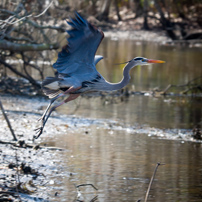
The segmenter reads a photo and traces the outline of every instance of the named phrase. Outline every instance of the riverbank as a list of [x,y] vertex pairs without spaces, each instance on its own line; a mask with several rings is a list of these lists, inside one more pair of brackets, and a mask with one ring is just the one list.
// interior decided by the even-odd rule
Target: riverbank
[[[187,39],[183,39],[179,27],[177,26],[173,28],[176,35],[179,39],[177,40],[173,40],[168,36],[167,31],[163,29],[161,23],[160,25],[159,21],[151,18],[149,20],[149,29],[147,30],[143,29],[143,26],[144,18],[142,17],[135,18],[134,13],[125,13],[124,17],[122,21],[118,21],[115,14],[111,16],[110,21],[108,22],[101,22],[94,18],[96,17],[90,16],[88,19],[88,21],[100,28],[104,33],[104,36],[107,37],[111,38],[111,40],[132,40],[142,42],[154,42],[158,43],[162,45],[176,46],[195,47],[202,47],[202,40],[200,36],[202,32],[201,28],[199,27],[194,29],[190,29],[187,33]],[[196,34],[193,33],[198,33],[199,37],[195,36]],[[176,19],[176,21],[180,21],[180,19]]]

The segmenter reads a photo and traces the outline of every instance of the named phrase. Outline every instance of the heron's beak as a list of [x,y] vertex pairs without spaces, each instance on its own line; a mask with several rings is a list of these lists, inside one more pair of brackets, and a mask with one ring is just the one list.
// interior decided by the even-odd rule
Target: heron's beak
[[165,63],[165,61],[159,60],[148,59],[147,62],[150,63]]

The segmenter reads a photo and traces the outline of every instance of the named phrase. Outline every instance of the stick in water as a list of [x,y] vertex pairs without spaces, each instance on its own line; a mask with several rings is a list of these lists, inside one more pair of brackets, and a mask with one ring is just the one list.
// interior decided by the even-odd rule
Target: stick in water
[[149,192],[150,190],[155,176],[158,168],[160,164],[161,165],[165,165],[166,164],[157,163],[153,174],[151,178],[147,192],[145,197],[145,201],[143,202],[147,202],[148,196],[149,196]]

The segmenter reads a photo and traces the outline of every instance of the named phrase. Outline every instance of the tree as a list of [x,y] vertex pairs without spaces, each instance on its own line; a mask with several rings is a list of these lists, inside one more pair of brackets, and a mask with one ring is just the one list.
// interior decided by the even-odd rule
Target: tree
[[148,21],[148,0],[144,0],[144,10],[143,8],[144,12],[144,16],[143,29],[148,30],[149,30]]
[[168,34],[171,39],[176,40],[177,38],[173,30],[173,26],[169,19],[166,18],[164,14],[164,12],[163,12],[158,0],[154,0],[155,6],[158,11],[160,16],[160,20],[164,29],[166,30]]
[[102,6],[101,11],[97,18],[100,20],[108,21],[109,19],[108,20],[109,15],[110,7],[112,0],[104,0],[104,2]]
[[[47,50],[59,49],[59,45],[55,39],[54,41],[54,37],[57,33],[65,30],[62,26],[46,25],[48,21],[49,17],[47,11],[53,4],[53,0],[50,4],[46,5],[44,0],[42,0],[36,4],[35,2],[31,3],[30,0],[19,1],[19,2],[16,8],[14,4],[12,7],[8,1],[3,1],[0,5],[1,16],[0,25],[0,67],[3,74],[1,74],[1,79],[5,79],[7,76],[7,71],[4,71],[4,69],[8,69],[16,75],[28,80],[31,84],[37,88],[40,88],[40,84],[36,80],[31,73],[32,70],[37,71],[42,80],[43,78],[43,68],[37,64],[38,59],[42,61],[46,59],[42,51]],[[8,61],[14,61],[12,64]]]

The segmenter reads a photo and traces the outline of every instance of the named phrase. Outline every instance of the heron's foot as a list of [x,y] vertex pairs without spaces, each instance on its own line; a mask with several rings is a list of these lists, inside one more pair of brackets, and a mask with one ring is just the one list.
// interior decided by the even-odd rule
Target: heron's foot
[[40,127],[36,129],[35,128],[36,134],[35,139],[39,138],[42,133],[43,133],[43,128],[45,127],[42,126]]

